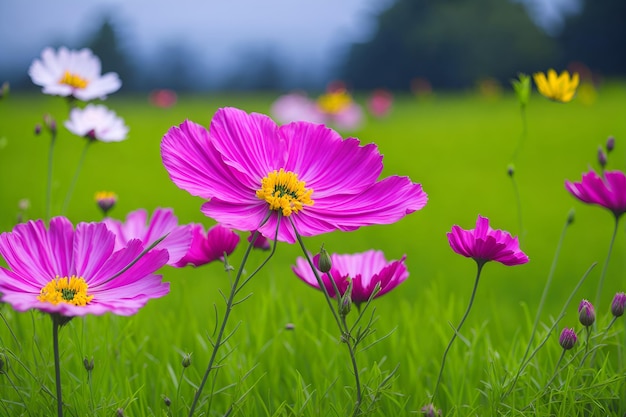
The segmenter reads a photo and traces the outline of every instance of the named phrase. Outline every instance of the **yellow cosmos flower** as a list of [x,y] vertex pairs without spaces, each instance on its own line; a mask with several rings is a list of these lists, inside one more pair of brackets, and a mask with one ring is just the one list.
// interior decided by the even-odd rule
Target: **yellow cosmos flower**
[[575,94],[579,83],[579,74],[574,72],[570,79],[570,72],[563,71],[557,76],[555,69],[549,69],[546,77],[546,74],[539,72],[534,74],[534,80],[538,90],[541,94],[549,99],[565,103],[571,101]]

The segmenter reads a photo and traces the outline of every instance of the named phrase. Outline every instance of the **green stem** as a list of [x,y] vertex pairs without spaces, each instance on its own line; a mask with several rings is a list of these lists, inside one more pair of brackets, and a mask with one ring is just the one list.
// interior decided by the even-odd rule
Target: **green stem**
[[606,274],[608,267],[609,262],[614,244],[616,238],[617,230],[618,232],[619,217],[615,215],[615,224],[608,251],[603,267],[599,281],[598,285],[595,299],[594,306],[597,310],[601,296],[603,284]]
[[354,349],[352,345],[352,339],[349,333],[349,326],[348,326],[344,316],[341,318],[346,337],[345,341],[348,348],[351,361],[355,377],[356,399],[354,410],[352,415],[357,417],[362,401],[362,394],[358,366],[356,361],[356,357]]
[[536,334],[540,318],[554,274],[561,250],[567,229],[572,222],[572,214],[570,213],[562,230],[548,276],[540,301],[529,340],[518,370],[509,388],[502,398],[503,399],[510,394],[516,384],[518,379],[522,372],[524,363],[530,351],[532,343]]
[[[227,300],[225,313],[218,333],[208,365],[201,382],[197,390],[188,414],[189,417],[192,417],[199,400],[200,396],[215,362],[216,356],[218,351],[221,346],[229,316],[234,306],[234,299],[239,290],[241,289],[239,285],[244,269],[244,267],[253,248],[254,242],[258,236],[259,232],[256,231],[243,256],[241,265],[231,286],[229,296]],[[271,211],[261,224],[262,225],[267,222],[271,214]],[[248,278],[242,285],[242,286],[250,280]],[[276,245],[276,241],[274,241],[274,248]],[[254,273],[258,272],[258,269],[254,272]]]
[[477,272],[474,285],[468,306],[459,324],[455,330],[453,335],[446,348],[443,355],[441,367],[439,373],[431,401],[433,404],[437,395],[443,372],[447,355],[463,324],[468,316],[475,298],[480,276],[482,269],[486,262],[482,261],[481,262],[477,261]]
[[563,349],[555,368],[555,371],[553,375],[549,381],[546,384],[542,392],[549,388],[549,387],[558,374],[559,372],[559,367],[561,362],[564,357],[566,351],[567,350]]
[[51,138],[49,150],[48,161],[47,181],[46,192],[46,220],[49,220],[51,217],[51,193],[52,183],[53,161],[53,156],[54,148],[56,140],[56,132],[51,132]]
[[53,346],[55,369],[56,392],[57,402],[57,417],[63,417],[62,398],[61,380],[60,369],[60,360],[59,349],[58,334],[60,325],[57,319],[53,314],[52,318],[53,326],[52,334],[53,342]]
[[73,177],[64,202],[61,213],[62,215],[66,214],[72,195],[78,180],[79,175],[83,165],[89,145],[94,141],[90,139],[87,139],[79,160],[78,164]]

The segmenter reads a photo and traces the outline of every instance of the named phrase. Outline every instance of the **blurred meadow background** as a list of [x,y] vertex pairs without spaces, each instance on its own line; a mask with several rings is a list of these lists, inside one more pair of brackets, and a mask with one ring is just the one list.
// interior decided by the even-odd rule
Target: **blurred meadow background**
[[[355,101],[364,106],[373,88],[387,88],[395,97],[389,114],[379,119],[368,114],[359,129],[341,134],[376,144],[384,155],[384,175],[405,175],[422,184],[430,199],[425,208],[394,224],[306,238],[308,249],[345,253],[382,249],[389,260],[406,256],[410,277],[393,291],[376,300],[376,337],[389,336],[357,356],[367,385],[374,386],[399,366],[372,415],[412,415],[427,403],[439,369],[442,352],[467,304],[475,273],[475,263],[452,252],[445,236],[454,224],[473,229],[478,214],[488,217],[493,227],[516,234],[531,262],[513,269],[493,262],[485,267],[473,309],[446,366],[439,405],[446,415],[527,415],[520,411],[528,397],[514,392],[509,410],[496,402],[492,389],[518,369],[561,232],[571,209],[576,217],[566,236],[542,319],[546,328],[559,313],[577,282],[594,261],[598,264],[575,296],[558,328],[579,326],[576,307],[581,298],[593,299],[614,224],[609,211],[582,204],[565,191],[564,180],[577,181],[590,167],[598,171],[597,152],[610,135],[617,141],[606,169],[626,170],[626,69],[623,56],[614,58],[613,66],[592,56],[576,57],[570,40],[592,38],[592,32],[614,40],[615,33],[583,31],[621,7],[618,2],[606,2],[604,13],[586,8],[591,2],[549,3],[562,12],[552,15],[538,3],[462,2],[471,21],[491,4],[511,15],[538,30],[528,42],[544,37],[548,41],[511,50],[510,55],[481,59],[480,47],[492,32],[475,35],[476,56],[458,48],[463,33],[451,30],[453,38],[430,47],[438,53],[416,54],[396,63],[380,50],[401,57],[403,50],[393,37],[382,37],[391,17],[411,10],[413,23],[394,23],[419,40],[417,51],[428,51],[428,33],[417,30],[418,24],[446,15],[449,24],[464,16],[419,0],[414,10],[401,0],[376,7],[366,1],[372,28],[323,63],[324,70],[306,84],[305,66],[284,64],[292,76],[280,76],[281,60],[272,55],[254,55],[266,47],[255,45],[235,72],[224,66],[203,79],[195,67],[183,32],[172,45],[167,65],[145,64],[124,47],[123,26],[141,33],[128,9],[110,1],[103,16],[90,9],[91,25],[82,42],[55,27],[60,46],[91,47],[102,60],[104,71],[118,71],[125,87],[105,101],[130,127],[128,139],[119,143],[97,143],[90,147],[67,214],[74,223],[102,219],[93,194],[108,189],[119,196],[110,216],[123,220],[129,211],[171,206],[181,223],[215,224],[199,211],[202,201],[172,184],[160,160],[160,140],[170,127],[189,119],[207,127],[216,109],[227,106],[268,114],[276,97],[294,88],[320,95],[329,81],[341,78],[351,90]],[[207,340],[224,308],[220,291],[228,291],[229,276],[219,262],[196,268],[162,268],[163,279],[172,283],[169,296],[151,301],[132,318],[108,315],[73,319],[61,332],[63,386],[68,415],[112,416],[120,408],[126,416],[185,415],[212,350]],[[280,242],[275,257],[243,290],[253,296],[235,308],[228,329],[238,329],[219,356],[229,353],[217,374],[212,400],[199,408],[208,415],[223,415],[230,406],[240,416],[340,416],[349,408],[352,378],[349,363],[321,294],[298,279],[290,269],[301,249]],[[27,77],[28,65],[48,43],[34,38],[28,51],[17,54],[4,35],[0,75],[11,81],[11,93],[0,101],[0,231],[10,231],[17,221],[19,200],[29,200],[23,219],[43,218],[49,137],[32,133],[44,114],[51,114],[60,124],[54,163],[53,213],[58,213],[85,143],[61,126],[69,108],[62,98],[42,95]],[[15,313],[9,305],[1,305],[0,346],[8,368],[0,377],[0,415],[52,415],[54,378],[49,319],[41,312]],[[576,99],[566,104],[551,102],[533,91],[526,109],[527,134],[520,145],[523,127],[520,105],[509,84],[518,73],[562,69],[575,60],[584,77]],[[594,394],[603,415],[623,415],[626,411],[624,375],[615,384],[571,393],[536,415],[578,415],[577,402]],[[626,237],[621,223],[597,315],[602,327],[610,322],[609,305],[615,292],[626,290]],[[539,390],[551,375],[561,351],[556,330],[519,382],[528,391]],[[624,371],[624,320],[618,322],[615,354],[602,372]],[[177,91],[176,104],[160,108],[149,101],[149,93],[158,87]],[[512,163],[521,201],[521,224],[514,185],[506,170]],[[237,267],[243,253],[246,234],[229,261]],[[428,80],[428,90],[411,89],[413,79]],[[89,377],[82,359],[93,358],[95,367]],[[254,253],[248,269],[260,263],[266,254]],[[1,12],[14,10],[16,17],[21,6],[3,4]],[[184,370],[180,361],[191,353],[191,365]],[[173,78],[159,78],[160,70],[173,72]],[[534,345],[547,333],[542,324]],[[221,38],[212,37],[206,43],[207,50]],[[513,67],[494,65],[506,59]],[[382,60],[387,69],[371,63]],[[353,5],[355,16],[364,11]],[[268,34],[267,46],[276,43]],[[442,73],[442,60],[450,71]]]

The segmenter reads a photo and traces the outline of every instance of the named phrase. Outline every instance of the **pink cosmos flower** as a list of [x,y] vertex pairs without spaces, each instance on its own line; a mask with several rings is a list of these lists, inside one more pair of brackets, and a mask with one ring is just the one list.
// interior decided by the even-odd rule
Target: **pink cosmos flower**
[[[341,296],[344,295],[351,280],[353,286],[351,296],[353,302],[358,305],[369,300],[377,284],[380,284],[380,290],[374,297],[378,297],[390,291],[404,281],[410,275],[404,263],[407,256],[403,256],[400,260],[387,261],[382,251],[370,250],[363,253],[341,255],[337,254],[330,254],[332,266],[329,272],[336,284]],[[292,267],[295,274],[309,285],[319,289],[317,280],[306,259],[299,257],[296,261],[296,266]],[[328,274],[320,274],[327,291],[332,298],[336,296],[333,285]],[[319,268],[319,254],[313,258],[314,265]]]
[[383,168],[382,157],[374,143],[363,146],[354,138],[342,139],[338,133],[322,125],[299,121],[278,127],[268,116],[256,113],[248,114],[236,108],[218,109],[212,120],[209,131],[189,120],[170,129],[162,139],[161,150],[164,165],[174,183],[192,194],[210,200],[202,205],[202,212],[228,228],[245,231],[259,230],[265,237],[273,239],[278,229],[278,241],[295,243],[296,237],[291,221],[301,236],[312,236],[337,230],[348,231],[371,224],[390,224],[423,207],[428,202],[420,184],[414,183],[407,177],[393,176],[377,181]]
[[592,170],[582,175],[582,182],[575,182],[565,181],[565,188],[576,198],[585,203],[598,205],[604,207],[609,210],[618,218],[626,212],[626,175],[620,171],[605,171],[602,177]]
[[31,65],[28,72],[34,84],[42,86],[44,94],[64,96],[72,96],[83,101],[87,101],[98,98],[103,100],[108,95],[118,90],[122,86],[117,73],[108,73],[101,76],[101,63],[99,58],[93,55],[91,49],[72,50],[62,47],[56,52],[50,47],[43,49],[41,60],[37,59]]
[[204,228],[201,224],[191,224],[192,236],[192,243],[187,253],[177,262],[172,266],[179,267],[183,267],[187,265],[191,265],[195,267],[209,263],[216,260],[223,260],[225,251],[228,256],[234,251],[240,239],[238,235],[229,229],[218,224],[210,228],[205,235]]
[[168,265],[175,265],[187,253],[192,243],[192,237],[191,226],[187,225],[179,226],[177,217],[174,214],[172,209],[157,208],[150,219],[148,221],[146,210],[140,209],[132,212],[127,215],[125,223],[108,217],[102,221],[116,236],[115,244],[117,250],[127,245],[130,240],[135,239],[139,239],[146,247],[152,244],[160,238],[166,235],[168,236],[157,244],[156,248],[161,249],[166,249],[169,254],[169,258]]
[[102,105],[88,104],[84,109],[78,108],[73,108],[70,113],[70,119],[64,123],[66,128],[75,135],[93,140],[104,142],[118,142],[126,139],[129,129],[124,123],[123,119],[117,116],[115,112]]
[[452,226],[452,231],[447,234],[450,246],[457,253],[466,257],[473,258],[477,263],[481,265],[489,261],[496,261],[508,266],[523,264],[528,262],[528,256],[520,249],[517,237],[513,238],[509,233],[501,230],[494,230],[489,225],[489,220],[479,215],[475,229],[465,230],[456,225]]
[[56,217],[51,220],[48,230],[42,220],[33,221],[15,226],[12,232],[0,234],[0,252],[9,268],[0,268],[0,285],[1,301],[11,304],[18,312],[33,309],[69,317],[110,312],[120,315],[133,315],[150,299],[165,296],[169,291],[169,284],[161,282],[161,276],[153,273],[167,263],[168,257],[167,251],[154,249],[140,257],[136,263],[128,267],[142,252],[145,248],[140,240],[132,240],[123,248],[115,250],[115,235],[102,223],[79,223],[75,230],[69,220],[63,217]]
[[[261,234],[259,234],[254,242],[253,247],[257,249],[264,250],[269,250],[271,247],[271,241]],[[252,242],[253,237],[254,235],[254,231],[251,231],[247,239],[249,241],[247,242]]]

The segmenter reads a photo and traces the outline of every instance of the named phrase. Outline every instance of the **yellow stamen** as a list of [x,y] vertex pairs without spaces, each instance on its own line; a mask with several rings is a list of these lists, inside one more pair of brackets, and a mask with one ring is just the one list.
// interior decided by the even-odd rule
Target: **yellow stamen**
[[76,74],[73,74],[66,70],[59,83],[68,85],[74,88],[82,89],[86,88],[89,83],[89,81],[83,78]]
[[37,298],[40,301],[45,302],[49,302],[55,305],[62,303],[66,303],[78,306],[85,306],[93,299],[94,295],[87,295],[88,285],[83,278],[72,275],[69,279],[66,277],[61,278],[57,276],[42,288],[40,294]]
[[114,202],[117,198],[117,196],[114,192],[106,191],[100,191],[95,193],[95,197],[94,197],[96,202],[105,201],[109,201],[113,200]]
[[345,89],[341,89],[336,91],[330,92],[320,96],[317,102],[319,107],[326,113],[335,114],[339,113],[349,107],[352,103],[352,99],[350,95]]
[[302,209],[304,205],[313,205],[314,203],[311,197],[313,190],[305,188],[305,182],[298,180],[297,174],[290,171],[286,171],[282,168],[278,171],[274,170],[261,180],[261,187],[256,193],[257,197],[268,202],[271,210],[281,210],[284,216],[289,216],[293,213],[296,213]]

